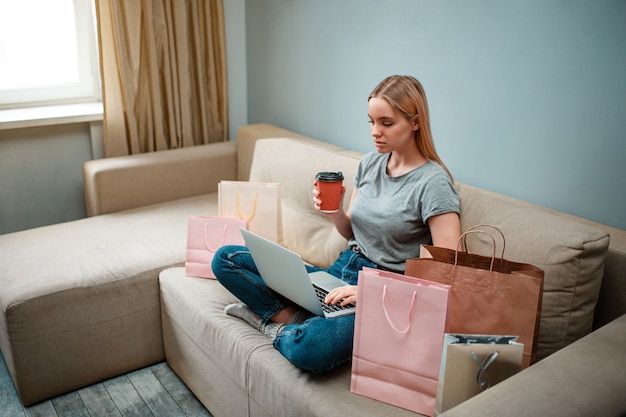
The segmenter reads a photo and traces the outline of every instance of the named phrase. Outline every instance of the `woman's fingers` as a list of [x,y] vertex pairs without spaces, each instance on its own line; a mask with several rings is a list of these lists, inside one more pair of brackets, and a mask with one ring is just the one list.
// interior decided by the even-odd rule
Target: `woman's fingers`
[[352,303],[352,304],[356,303],[357,286],[349,285],[344,286],[335,288],[326,296],[325,301],[328,304],[337,304],[344,305]]

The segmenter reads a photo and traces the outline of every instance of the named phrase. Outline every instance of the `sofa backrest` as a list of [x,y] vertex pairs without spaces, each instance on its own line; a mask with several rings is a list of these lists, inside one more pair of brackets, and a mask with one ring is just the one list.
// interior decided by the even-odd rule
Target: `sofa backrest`
[[[537,206],[464,184],[457,184],[461,200],[461,225],[463,230],[478,224],[488,224],[502,230],[506,240],[504,258],[518,262],[529,263],[539,267],[545,271],[540,332],[537,349],[537,360],[541,359],[592,332],[594,312],[602,281],[604,264],[609,244],[609,236],[606,231],[573,221]],[[468,238],[468,251],[491,257],[493,244],[476,235]],[[500,242],[497,249],[498,257],[503,247]],[[496,242],[502,239],[496,234]]]
[[[248,180],[250,173],[256,140],[264,138],[280,138],[284,137],[309,140],[318,143],[324,143],[297,133],[269,124],[255,124],[240,126],[237,130],[237,178],[241,180]],[[325,145],[332,146],[330,144]]]
[[320,142],[290,138],[274,138],[257,140],[249,177],[251,181],[276,182],[281,184],[282,236],[284,245],[302,256],[305,261],[318,266],[329,266],[337,257],[340,251],[347,246],[347,241],[339,235],[331,221],[313,208],[312,193],[316,173],[322,171],[342,171],[345,176],[344,184],[346,188],[344,203],[347,207],[353,188],[353,175],[356,170],[360,157],[346,153],[341,148]]

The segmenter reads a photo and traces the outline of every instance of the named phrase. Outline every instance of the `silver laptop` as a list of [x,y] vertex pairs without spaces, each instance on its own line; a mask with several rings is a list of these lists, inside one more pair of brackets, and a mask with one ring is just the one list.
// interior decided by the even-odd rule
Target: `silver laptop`
[[347,285],[347,283],[324,271],[308,272],[300,255],[245,229],[241,229],[243,237],[262,278],[268,287],[314,314],[323,317],[330,318],[355,313],[356,307],[352,304],[342,307],[338,305],[329,305],[323,302],[327,293],[336,287]]

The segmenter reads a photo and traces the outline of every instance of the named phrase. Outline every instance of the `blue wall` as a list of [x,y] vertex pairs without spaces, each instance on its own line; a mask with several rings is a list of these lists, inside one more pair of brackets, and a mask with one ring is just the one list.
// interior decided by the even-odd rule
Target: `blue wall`
[[458,181],[479,186],[626,230],[626,0],[610,0],[440,1],[430,0],[247,0],[246,5],[246,29],[248,117],[249,123],[268,122],[363,152],[373,149],[368,129],[366,103],[367,94],[383,78],[391,73],[412,74],[421,80],[428,94],[434,136],[438,150]]

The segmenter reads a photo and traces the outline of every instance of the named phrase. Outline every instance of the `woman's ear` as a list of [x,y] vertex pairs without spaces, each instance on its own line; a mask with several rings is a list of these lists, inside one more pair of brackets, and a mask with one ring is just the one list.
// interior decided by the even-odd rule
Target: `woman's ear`
[[413,131],[415,131],[419,130],[419,123],[417,117],[413,120],[413,127],[412,125]]

